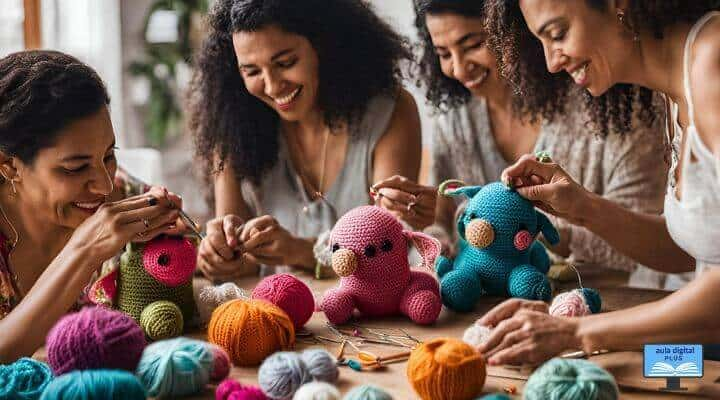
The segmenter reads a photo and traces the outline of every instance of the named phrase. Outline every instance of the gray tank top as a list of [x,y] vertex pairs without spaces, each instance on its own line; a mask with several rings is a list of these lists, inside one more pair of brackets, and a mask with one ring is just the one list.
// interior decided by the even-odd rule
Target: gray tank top
[[377,142],[387,129],[395,107],[396,98],[386,95],[380,95],[371,100],[363,117],[356,123],[350,126],[350,135],[344,164],[336,179],[327,190],[325,194],[326,200],[321,199],[313,201],[304,189],[301,179],[291,161],[284,135],[279,134],[279,155],[277,164],[263,177],[259,189],[245,181],[242,185],[243,195],[255,215],[272,215],[283,227],[296,236],[307,238],[313,238],[326,231],[331,229],[339,218],[352,208],[370,203],[369,188],[372,183],[373,173],[372,165],[374,149]]

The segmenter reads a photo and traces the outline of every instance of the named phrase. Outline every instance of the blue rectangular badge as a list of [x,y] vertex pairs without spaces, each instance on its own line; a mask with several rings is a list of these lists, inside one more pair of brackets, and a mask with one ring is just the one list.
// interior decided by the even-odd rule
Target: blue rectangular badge
[[652,377],[660,378],[675,377],[692,377],[699,378],[703,376],[703,346],[695,344],[649,344],[644,346],[644,376],[649,378]]

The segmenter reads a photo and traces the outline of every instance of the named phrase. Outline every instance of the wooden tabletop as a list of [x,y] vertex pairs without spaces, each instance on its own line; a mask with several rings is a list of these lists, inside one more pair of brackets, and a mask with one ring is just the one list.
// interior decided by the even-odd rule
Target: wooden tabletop
[[[720,384],[714,383],[720,379],[720,362],[706,361],[703,379],[682,379],[682,386],[689,388],[685,394],[662,393],[657,390],[665,385],[665,379],[647,379],[642,376],[642,352],[632,352],[610,353],[591,357],[590,360],[602,366],[614,375],[621,389],[623,399],[671,399],[694,398],[720,398]],[[417,326],[404,317],[356,321],[364,327],[400,328],[419,340],[424,341],[439,337],[451,337],[460,338],[466,328],[503,299],[487,298],[482,301],[473,313],[461,314],[444,309],[438,321],[433,326]],[[666,296],[670,292],[620,287],[627,278],[626,274],[596,269],[581,270],[584,286],[599,289],[603,302],[603,311],[617,310],[656,300]],[[389,365],[384,371],[358,372],[342,366],[338,386],[342,393],[357,385],[374,384],[383,388],[393,395],[396,400],[412,400],[417,398],[406,378],[406,363]],[[531,368],[520,368],[490,367],[484,390],[485,393],[501,392],[509,387],[518,390],[514,398],[521,398],[522,389],[528,375],[532,372]],[[315,336],[333,337],[322,313],[316,313],[305,328]],[[231,377],[247,384],[257,384],[257,368],[245,368],[233,367]],[[319,298],[326,289],[338,284],[332,280],[314,280],[308,275],[299,275]],[[327,342],[321,345],[315,344],[305,338],[296,344],[296,350],[317,346],[322,346],[333,353],[337,352],[337,345]],[[368,346],[362,348],[379,355],[395,353],[399,348],[384,345]],[[258,279],[246,279],[237,282],[240,287],[251,291]],[[577,282],[556,285],[556,290],[563,291],[577,287]],[[214,393],[209,389],[193,399],[213,399]],[[195,282],[196,291],[210,283],[198,278]],[[201,339],[207,339],[205,332],[201,331],[189,335]]]

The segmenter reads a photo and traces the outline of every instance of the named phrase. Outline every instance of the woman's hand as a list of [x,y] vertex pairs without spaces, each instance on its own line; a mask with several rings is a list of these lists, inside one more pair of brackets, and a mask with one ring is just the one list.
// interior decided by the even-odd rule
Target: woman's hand
[[314,258],[312,254],[312,244],[296,237],[280,225],[272,216],[266,215],[249,220],[244,226],[240,235],[240,239],[247,254],[247,258],[259,264],[274,265],[297,265],[309,267],[314,265]]
[[74,232],[68,244],[74,248],[87,249],[98,265],[114,256],[129,242],[140,239],[150,239],[160,234],[169,233],[177,229],[178,211],[170,199],[157,189],[150,192],[118,201],[105,203],[91,216],[82,223]]
[[227,215],[212,220],[207,223],[206,236],[200,244],[198,254],[198,268],[207,278],[213,281],[229,281],[245,276],[257,274],[258,264],[245,255],[239,237],[244,225],[244,221],[236,215]]
[[405,221],[417,230],[421,230],[434,223],[437,199],[437,188],[421,185],[401,176],[397,175],[376,183],[372,186],[372,190],[379,195],[376,198],[377,204],[388,210],[397,217]]
[[514,298],[506,301],[497,306],[476,323],[488,326],[493,328],[491,334],[485,343],[480,346],[478,350],[486,356],[490,365],[514,364],[537,364],[555,356],[568,349],[581,348],[577,335],[577,321],[572,318],[553,317],[548,314],[548,305],[540,301],[532,301]]
[[528,154],[523,156],[513,165],[504,170],[501,176],[502,181],[513,186],[521,196],[533,202],[535,206],[550,214],[560,217],[574,224],[582,226],[584,218],[583,211],[587,200],[591,194],[579,184],[558,165],[552,162],[541,162],[537,160],[535,155]]

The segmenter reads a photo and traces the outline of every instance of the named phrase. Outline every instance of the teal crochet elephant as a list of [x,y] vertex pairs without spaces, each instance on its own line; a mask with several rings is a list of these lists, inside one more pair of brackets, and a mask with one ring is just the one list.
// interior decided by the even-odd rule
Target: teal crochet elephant
[[514,190],[499,182],[483,186],[466,186],[447,188],[446,184],[441,185],[441,194],[452,196],[465,196],[469,198],[465,212],[458,218],[457,227],[459,235],[458,253],[454,260],[440,256],[436,262],[436,270],[440,279],[442,299],[446,306],[457,311],[471,311],[482,295],[518,297],[528,299],[549,301],[551,297],[551,287],[546,275],[550,265],[549,257],[543,245],[535,240],[540,231],[550,244],[559,243],[559,234],[547,217],[536,210],[531,202],[523,198]]

